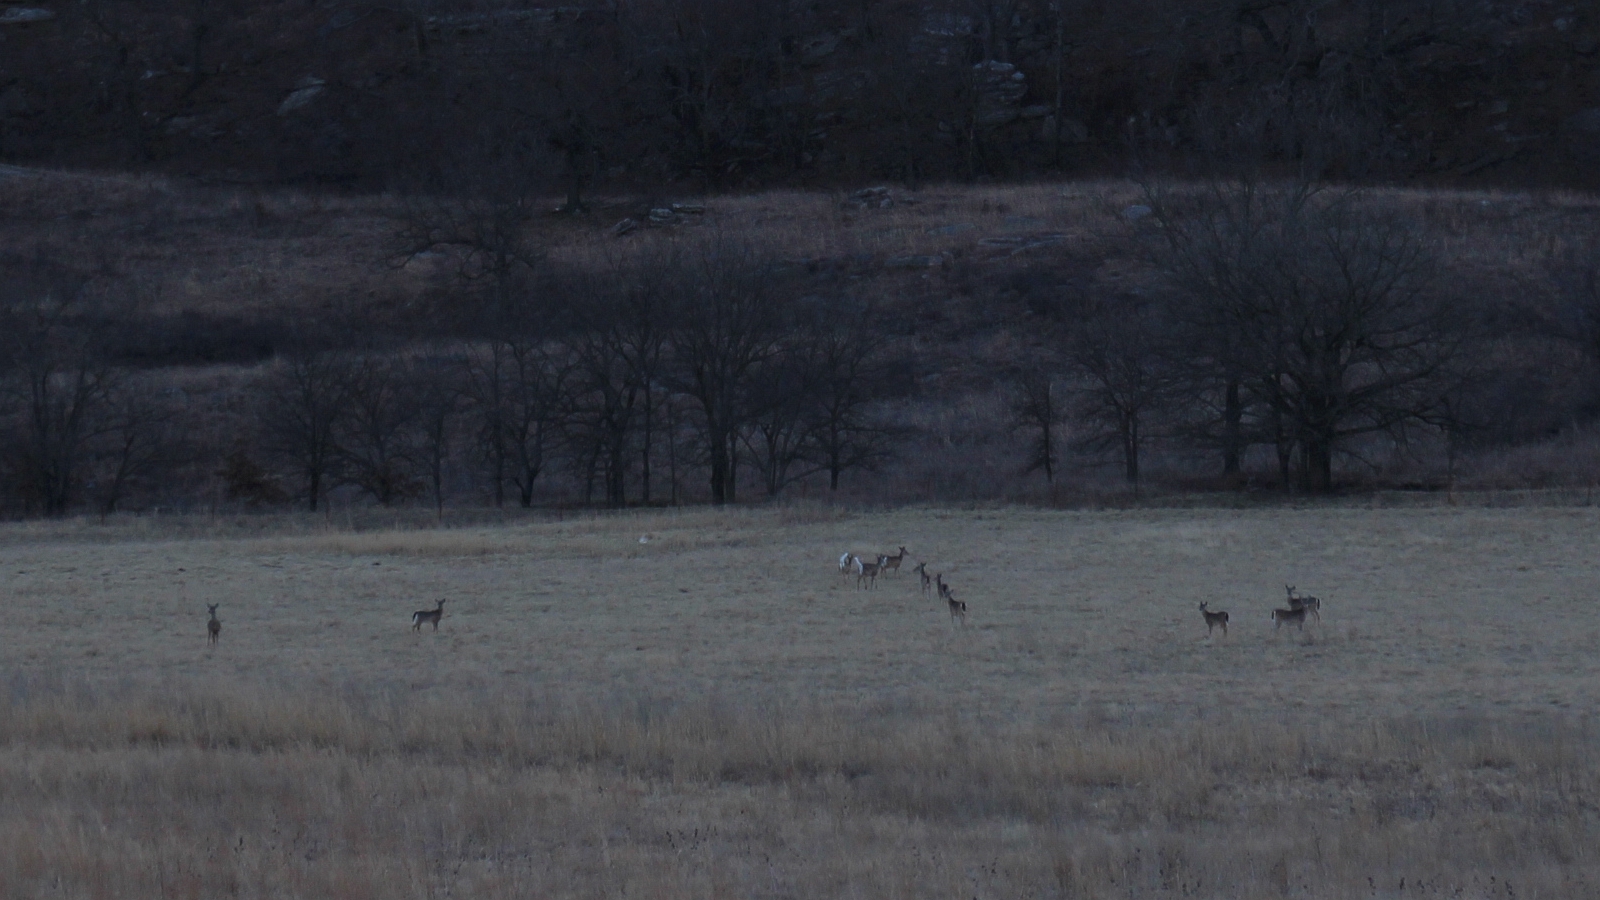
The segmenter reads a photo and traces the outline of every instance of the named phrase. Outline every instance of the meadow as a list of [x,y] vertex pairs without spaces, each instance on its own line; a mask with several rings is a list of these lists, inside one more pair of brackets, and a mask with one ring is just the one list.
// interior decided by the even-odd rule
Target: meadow
[[[141,518],[13,524],[0,529],[0,567],[9,591],[0,738],[0,895],[22,897],[1422,897],[1600,897],[1600,607],[1600,513],[1591,507],[1373,507],[1352,503],[1299,508],[1082,510],[926,507],[869,513],[808,505],[631,513],[429,527],[419,520],[349,522],[288,516]],[[900,545],[947,579],[970,608],[964,628],[904,570],[863,591],[836,569],[840,552],[893,552]],[[1288,582],[1322,598],[1322,622],[1276,631],[1269,619]],[[447,598],[440,630],[411,631],[410,614]],[[1197,603],[1231,613],[1230,633],[1208,635]],[[207,645],[205,606],[219,603],[221,640]]]

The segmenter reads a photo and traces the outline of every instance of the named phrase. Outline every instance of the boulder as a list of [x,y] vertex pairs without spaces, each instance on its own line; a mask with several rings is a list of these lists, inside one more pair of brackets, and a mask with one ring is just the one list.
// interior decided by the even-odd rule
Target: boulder
[[993,127],[1014,121],[1022,116],[1020,104],[1028,89],[1025,75],[1012,64],[992,60],[973,65],[973,71],[978,97],[976,122],[979,126]]
[[308,75],[301,79],[281,103],[277,111],[277,115],[285,116],[308,105],[326,89],[326,80]]
[[18,25],[48,21],[56,18],[56,13],[52,10],[40,8],[10,7],[0,12],[0,26],[7,25]]
[[1562,124],[1562,129],[1569,132],[1585,134],[1600,134],[1600,107],[1593,107],[1581,111],[1567,118]]
[[894,199],[892,193],[888,187],[876,186],[855,191],[848,196],[846,203],[861,208],[891,208],[894,204]]
[[7,117],[21,117],[29,115],[36,111],[36,106],[28,95],[20,85],[14,85],[0,93],[0,118]]
[[891,257],[885,261],[885,267],[892,269],[927,269],[937,266],[943,261],[939,255],[904,255],[906,256]]
[[[1088,141],[1089,135],[1087,126],[1079,120],[1064,117],[1060,120],[1059,133],[1061,141],[1069,143],[1084,143]],[[1057,121],[1055,116],[1050,115],[1045,117],[1042,127],[1042,140],[1048,142],[1056,139]]]

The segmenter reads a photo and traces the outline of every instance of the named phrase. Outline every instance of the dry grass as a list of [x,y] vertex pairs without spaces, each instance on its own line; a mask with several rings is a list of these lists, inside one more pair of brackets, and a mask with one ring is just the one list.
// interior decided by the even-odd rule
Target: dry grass
[[[85,252],[123,272],[148,274],[160,284],[160,299],[147,307],[147,313],[198,312],[256,318],[373,301],[402,305],[452,270],[443,255],[393,268],[398,205],[392,198],[315,193],[300,190],[205,186],[171,178],[27,170],[22,174],[0,174],[0,199],[9,214],[0,223],[0,235],[22,256],[38,245]],[[866,274],[887,274],[890,286],[920,273],[899,269],[880,272],[881,263],[897,257],[942,255],[983,267],[1087,251],[1086,242],[1121,229],[1120,211],[1141,199],[1137,187],[1125,181],[1106,180],[988,186],[936,185],[915,192],[894,188],[895,206],[863,209],[834,192],[772,191],[744,195],[657,198],[703,201],[708,210],[676,231],[716,228],[797,259],[860,262]],[[1594,229],[1600,202],[1587,194],[1398,190],[1380,191],[1375,202],[1409,210],[1442,229],[1446,255],[1469,271],[1509,276],[1522,274],[1532,259]],[[579,221],[553,215],[539,226],[537,238],[555,260],[584,265],[642,237],[611,238],[607,229],[624,216],[640,216],[652,203],[633,197],[599,197],[594,214]]]
[[[13,611],[4,652],[9,701],[0,708],[0,895],[89,897],[828,896],[1570,897],[1592,895],[1599,874],[1596,754],[1599,513],[1589,509],[1316,509],[1087,512],[915,509],[867,515],[799,505],[751,511],[634,514],[455,528],[332,529],[325,520],[267,519],[243,537],[202,539],[142,520],[7,527],[0,540]],[[860,593],[833,568],[839,552],[899,547],[945,573],[972,610],[961,630],[904,575]],[[1266,618],[1287,580],[1324,598],[1323,624],[1276,634]],[[440,633],[411,634],[409,612],[450,597]],[[1207,640],[1197,602],[1232,612],[1232,635]],[[204,602],[221,602],[222,643],[206,648]]]

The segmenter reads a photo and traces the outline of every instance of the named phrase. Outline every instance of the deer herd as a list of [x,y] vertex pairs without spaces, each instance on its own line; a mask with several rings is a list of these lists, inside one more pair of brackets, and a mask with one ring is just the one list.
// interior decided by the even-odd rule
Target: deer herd
[[[848,550],[838,558],[838,571],[846,579],[854,575],[858,589],[871,590],[876,588],[877,578],[890,572],[898,573],[907,555],[906,546],[900,546],[896,555],[877,554],[871,562]],[[1276,631],[1288,624],[1302,631],[1307,618],[1320,623],[1321,599],[1301,594],[1294,585],[1285,585],[1288,608],[1272,610],[1270,618]],[[946,602],[952,624],[965,626],[968,605],[956,597],[952,587],[944,581],[943,573],[929,574],[926,562],[919,562],[910,569],[918,575],[922,596],[928,596],[936,588],[938,597]],[[420,632],[423,625],[431,623],[433,631],[438,632],[446,600],[439,599],[434,609],[417,610],[411,617],[413,632]],[[1207,628],[1208,638],[1217,627],[1227,637],[1230,618],[1228,611],[1208,609],[1208,602],[1200,602],[1199,608]],[[208,643],[215,645],[220,639],[221,623],[217,616],[218,604],[207,604],[209,616],[207,624]]]
[[[877,554],[872,562],[848,550],[839,557],[838,570],[847,580],[853,573],[858,589],[874,589],[878,577],[890,571],[898,572],[907,554],[906,547],[900,546],[897,555]],[[1307,618],[1320,623],[1321,599],[1301,594],[1295,585],[1286,585],[1287,609],[1273,609],[1270,617],[1276,631],[1288,624],[1302,631]],[[949,584],[945,583],[942,573],[929,574],[926,562],[919,562],[910,569],[918,575],[922,594],[926,596],[936,587],[940,598],[946,601],[953,624],[966,624],[967,603],[956,598]],[[1218,628],[1227,636],[1230,618],[1227,610],[1210,611],[1207,601],[1199,604],[1209,637]]]
[[[900,546],[897,555],[877,554],[875,561],[869,562],[848,550],[839,557],[838,566],[840,574],[847,579],[851,574],[855,575],[858,589],[875,589],[878,576],[891,571],[898,573],[907,554],[906,547]],[[926,562],[920,562],[911,569],[919,575],[921,593],[926,597],[935,586],[940,598],[946,601],[953,624],[965,625],[967,608],[966,603],[956,598],[952,588],[944,582],[942,572],[929,576]]]
[[[1273,609],[1269,618],[1274,622],[1274,631],[1291,624],[1298,630],[1303,630],[1307,616],[1320,623],[1320,612],[1321,600],[1317,597],[1301,594],[1294,585],[1285,585],[1288,609]],[[1208,603],[1202,602],[1199,607],[1207,626],[1208,635],[1216,628],[1220,627],[1225,637],[1228,631],[1229,615],[1226,611],[1209,611]]]

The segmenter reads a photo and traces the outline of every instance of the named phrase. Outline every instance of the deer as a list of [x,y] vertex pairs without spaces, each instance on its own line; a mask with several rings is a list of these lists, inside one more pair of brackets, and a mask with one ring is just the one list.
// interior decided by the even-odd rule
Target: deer
[[870,587],[875,587],[875,580],[879,573],[886,557],[879,555],[878,562],[868,563],[856,558],[858,590],[862,588],[862,582],[866,581]]
[[1275,632],[1286,623],[1294,624],[1299,630],[1303,630],[1308,607],[1303,606],[1292,609],[1274,609],[1271,616],[1275,624]]
[[1286,585],[1286,591],[1288,598],[1288,604],[1291,610],[1302,609],[1308,610],[1313,619],[1320,622],[1320,599],[1316,597],[1300,595],[1295,585]]
[[839,561],[839,571],[842,577],[848,577],[849,572],[854,566],[857,558],[851,553],[847,551],[840,556]]
[[1207,602],[1199,603],[1199,609],[1202,613],[1208,629],[1208,638],[1211,634],[1214,627],[1221,627],[1226,638],[1228,630],[1229,614],[1225,611],[1209,611]]
[[435,632],[437,632],[442,615],[445,599],[439,599],[434,610],[421,610],[414,612],[412,619],[414,632],[419,632],[422,624],[431,622]]
[[912,570],[919,574],[921,591],[924,596],[929,594],[932,583],[932,577],[926,572],[926,562],[921,562]]
[[937,587],[939,596],[943,599],[950,599],[952,596],[952,591],[949,585],[943,582],[942,577],[942,573],[935,574],[935,580]]
[[219,641],[221,628],[221,623],[217,616],[217,610],[220,604],[207,604],[207,606],[210,618],[207,624],[208,636],[208,643],[214,645]]
[[907,554],[906,548],[900,545],[898,555],[892,556],[885,555],[879,558],[882,569],[885,573],[892,570],[898,573],[901,564]]
[[958,623],[963,627],[966,623],[966,617],[967,607],[966,603],[955,598],[952,592],[947,591],[946,597],[951,617],[952,624]]

